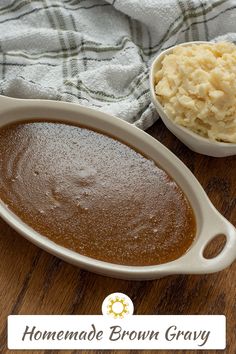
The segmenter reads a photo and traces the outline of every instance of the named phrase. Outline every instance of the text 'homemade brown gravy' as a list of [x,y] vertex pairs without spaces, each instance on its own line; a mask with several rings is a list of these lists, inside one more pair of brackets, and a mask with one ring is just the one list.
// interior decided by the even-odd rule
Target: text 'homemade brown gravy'
[[0,198],[11,210],[27,224],[40,233],[58,244],[89,257],[113,263],[127,265],[153,265],[167,262],[178,258],[186,252],[192,244],[196,231],[195,218],[191,207],[183,192],[171,177],[152,161],[130,147],[107,135],[82,127],[65,124],[58,122],[34,121],[9,125],[0,129]]

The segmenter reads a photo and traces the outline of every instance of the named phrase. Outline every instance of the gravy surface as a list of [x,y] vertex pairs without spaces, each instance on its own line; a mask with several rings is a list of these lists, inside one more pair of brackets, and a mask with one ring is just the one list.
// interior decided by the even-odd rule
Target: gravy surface
[[152,161],[130,147],[108,136],[92,130],[58,122],[34,121],[5,126],[0,129],[0,198],[12,211],[31,227],[56,243],[90,257],[108,262],[126,265],[153,265],[167,262],[178,258],[188,250],[194,239],[196,231],[195,218],[191,207],[179,185]]

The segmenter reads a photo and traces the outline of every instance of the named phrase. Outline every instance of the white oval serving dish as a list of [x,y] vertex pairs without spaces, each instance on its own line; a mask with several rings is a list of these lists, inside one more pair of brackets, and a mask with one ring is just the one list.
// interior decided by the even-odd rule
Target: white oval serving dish
[[[23,120],[32,120],[46,118],[53,120],[61,120],[65,122],[84,125],[90,128],[97,129],[118,138],[141,151],[155,161],[170,175],[174,178],[186,195],[190,202],[195,214],[197,225],[197,232],[195,240],[188,252],[178,259],[165,264],[150,266],[127,266],[108,263],[84,256],[58,245],[35,231],[24,223],[0,201],[0,216],[17,231],[33,243],[54,255],[72,264],[93,272],[108,276],[126,279],[141,280],[154,279],[173,274],[196,274],[217,272],[230,265],[236,259],[236,228],[228,221],[214,208],[200,184],[191,172],[176,156],[160,143],[149,135],[132,125],[116,117],[85,107],[76,104],[54,101],[14,99],[0,96],[0,127],[7,124]],[[218,256],[212,259],[204,259],[203,254],[204,248],[217,234],[224,234],[226,238],[226,243],[224,248]]]
[[211,42],[201,41],[197,41],[193,42],[187,42],[179,44],[161,52],[154,60],[151,67],[150,72],[150,84],[151,98],[154,105],[157,111],[163,122],[170,131],[181,141],[188,147],[195,152],[215,157],[223,157],[232,155],[236,155],[236,144],[232,143],[227,143],[214,141],[203,137],[182,126],[179,125],[172,121],[166,114],[155,93],[155,74],[161,67],[161,63],[164,57],[172,52],[174,48],[193,44],[205,44],[203,43],[211,44]]

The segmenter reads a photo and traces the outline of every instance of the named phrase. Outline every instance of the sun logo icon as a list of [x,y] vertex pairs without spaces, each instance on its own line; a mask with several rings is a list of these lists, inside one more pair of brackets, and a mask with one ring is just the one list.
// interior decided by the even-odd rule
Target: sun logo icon
[[125,300],[124,298],[119,298],[121,297],[117,296],[114,298],[110,298],[109,302],[107,307],[108,311],[107,313],[115,318],[123,318],[124,316],[125,315],[129,313],[128,308],[128,304]]
[[131,300],[127,295],[120,293],[114,293],[105,298],[103,302],[102,309],[103,315],[106,315],[114,318],[115,319],[122,319],[127,316],[133,314],[133,310],[134,310],[132,301]]

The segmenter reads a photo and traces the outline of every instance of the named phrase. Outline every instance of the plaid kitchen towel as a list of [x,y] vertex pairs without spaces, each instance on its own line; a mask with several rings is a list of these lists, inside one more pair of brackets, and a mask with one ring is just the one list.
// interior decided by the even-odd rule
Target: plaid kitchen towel
[[223,39],[236,41],[236,0],[67,0],[0,0],[0,93],[7,96],[26,98],[41,98],[70,101],[94,107],[118,116],[144,129],[148,128],[158,117],[150,101],[148,78],[151,61],[161,50],[185,41]]

